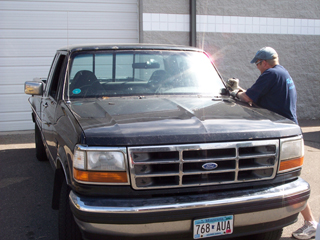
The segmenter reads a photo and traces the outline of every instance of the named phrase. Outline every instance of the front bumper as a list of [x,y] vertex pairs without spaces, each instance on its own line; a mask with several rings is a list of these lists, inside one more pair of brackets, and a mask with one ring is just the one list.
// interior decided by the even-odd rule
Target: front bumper
[[[189,195],[169,197],[159,197],[147,199],[125,198],[118,199],[102,198],[97,198],[78,196],[75,192],[71,191],[70,196],[71,209],[75,217],[76,221],[83,233],[85,238],[98,239],[102,236],[117,236],[123,239],[126,237],[137,237],[150,239],[151,236],[172,235],[176,240],[178,235],[185,239],[192,238],[192,232],[193,220],[203,218],[228,215],[234,215],[234,231],[232,236],[250,235],[256,233],[269,231],[281,228],[294,222],[298,214],[305,206],[310,194],[310,189],[309,184],[302,179],[299,178],[291,182],[271,187],[264,187],[248,189],[242,189],[220,192],[195,195]],[[229,234],[229,236],[215,237],[215,239],[231,238]]]

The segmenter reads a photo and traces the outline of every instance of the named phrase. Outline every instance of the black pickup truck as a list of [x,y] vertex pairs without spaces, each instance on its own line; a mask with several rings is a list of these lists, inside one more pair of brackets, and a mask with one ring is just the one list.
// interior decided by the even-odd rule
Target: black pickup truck
[[49,160],[54,170],[54,179],[52,207],[59,210],[59,239],[181,239],[224,239],[251,235],[253,239],[275,240],[281,238],[282,228],[296,221],[298,214],[304,207],[310,194],[309,184],[299,177],[304,158],[304,145],[301,129],[291,121],[270,111],[238,101],[230,96],[225,84],[209,55],[199,48],[175,46],[138,44],[134,45],[93,45],[71,46],[59,49],[55,56],[47,79],[38,79],[25,83],[25,93],[32,95],[29,99],[35,128],[36,155],[38,160]]

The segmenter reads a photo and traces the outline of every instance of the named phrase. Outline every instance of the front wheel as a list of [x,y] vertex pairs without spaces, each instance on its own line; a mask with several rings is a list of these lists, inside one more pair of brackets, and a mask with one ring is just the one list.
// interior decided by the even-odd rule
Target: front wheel
[[58,221],[59,233],[59,240],[80,240],[82,239],[81,235],[80,230],[74,219],[69,203],[69,197],[70,189],[67,184],[66,181],[63,181],[61,188],[59,204],[59,217]]

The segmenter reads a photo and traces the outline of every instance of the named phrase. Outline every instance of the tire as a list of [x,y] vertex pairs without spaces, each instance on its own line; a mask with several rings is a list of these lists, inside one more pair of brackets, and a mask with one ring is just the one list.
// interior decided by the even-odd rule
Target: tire
[[263,233],[250,236],[251,237],[247,239],[254,240],[279,240],[281,237],[283,229],[279,229],[272,231]]
[[41,133],[36,123],[35,124],[35,138],[36,152],[36,156],[39,162],[40,161],[46,161],[48,160],[45,149],[44,145],[42,140]]
[[70,189],[66,183],[66,181],[63,181],[61,188],[59,204],[58,222],[59,234],[59,240],[82,240],[80,230],[74,219],[69,203],[69,197]]

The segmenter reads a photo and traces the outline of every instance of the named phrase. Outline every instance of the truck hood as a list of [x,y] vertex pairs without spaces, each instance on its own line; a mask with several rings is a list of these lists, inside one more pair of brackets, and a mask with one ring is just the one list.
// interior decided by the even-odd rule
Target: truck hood
[[283,117],[267,110],[256,107],[250,107],[246,104],[238,103],[229,98],[221,99],[214,99],[207,97],[165,97],[158,97],[87,99],[72,101],[68,106],[78,121],[83,130],[82,143],[94,146],[123,146],[165,144],[179,144],[230,141],[235,141],[284,137],[300,135],[302,130],[297,125]]

